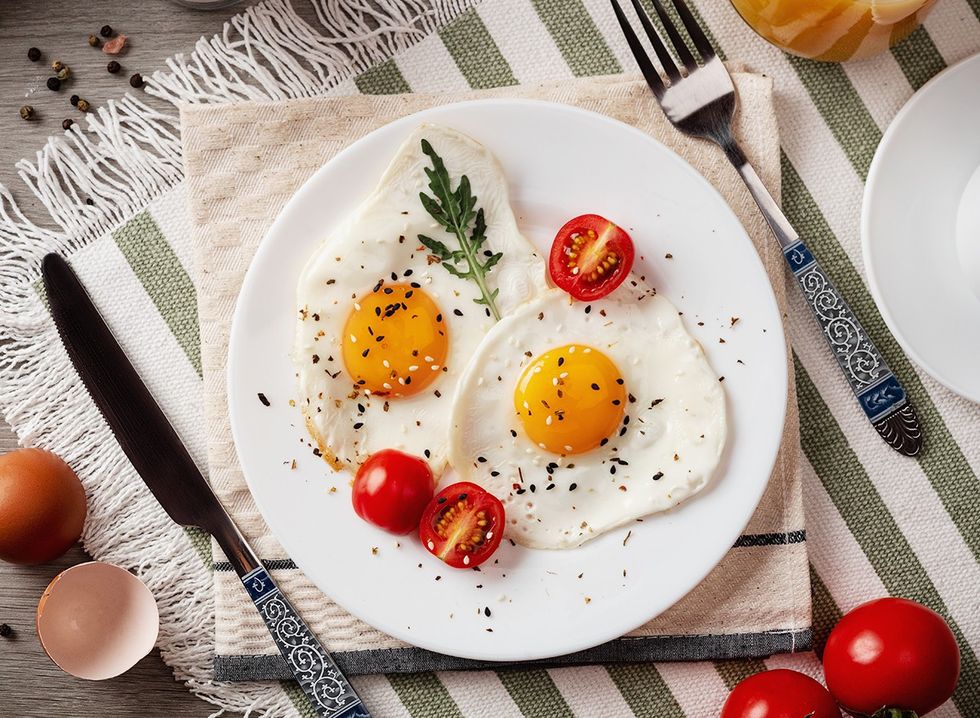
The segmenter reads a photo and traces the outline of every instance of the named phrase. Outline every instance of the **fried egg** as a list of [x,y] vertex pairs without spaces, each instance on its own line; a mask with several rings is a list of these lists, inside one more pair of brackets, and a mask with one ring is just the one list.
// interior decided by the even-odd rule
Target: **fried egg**
[[374,191],[337,227],[311,257],[301,275],[297,290],[297,325],[293,355],[298,377],[300,407],[320,453],[336,468],[354,468],[370,454],[384,448],[396,448],[428,459],[434,471],[441,472],[447,460],[450,409],[460,375],[493,321],[486,307],[474,302],[481,296],[475,282],[452,275],[419,243],[419,233],[440,241],[453,250],[459,242],[437,224],[422,206],[418,193],[429,191],[425,168],[431,164],[419,145],[426,138],[446,164],[454,187],[465,173],[487,222],[487,239],[480,251],[501,252],[503,257],[487,276],[487,284],[498,291],[496,305],[503,315],[544,291],[544,262],[519,231],[508,200],[507,182],[499,165],[487,148],[452,129],[422,124],[406,139]]
[[503,319],[485,337],[462,377],[453,407],[450,460],[463,479],[482,485],[505,503],[508,538],[533,548],[565,548],[577,546],[609,530],[646,515],[669,509],[706,487],[721,458],[726,436],[725,396],[719,378],[710,367],[699,343],[686,330],[675,306],[635,279],[605,298],[589,303],[572,301],[562,290],[551,290]]

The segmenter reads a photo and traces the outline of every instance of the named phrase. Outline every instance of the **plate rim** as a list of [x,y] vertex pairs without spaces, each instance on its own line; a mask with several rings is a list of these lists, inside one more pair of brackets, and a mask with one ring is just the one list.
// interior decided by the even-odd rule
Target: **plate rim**
[[909,116],[918,110],[936,88],[943,85],[951,76],[977,64],[976,73],[980,77],[980,52],[963,59],[948,67],[930,79],[912,95],[896,114],[885,131],[870,164],[862,198],[860,229],[862,257],[868,280],[868,287],[877,308],[887,327],[907,356],[931,377],[943,386],[963,398],[975,403],[980,403],[980,387],[964,387],[945,375],[924,359],[901,330],[890,308],[884,298],[875,268],[871,237],[872,231],[870,215],[876,195],[880,196],[879,179],[886,156],[896,149],[897,136]]
[[[270,533],[281,543],[264,505],[257,497],[250,477],[238,450],[242,428],[237,419],[237,400],[233,389],[235,374],[232,358],[242,330],[242,298],[257,276],[255,268],[264,254],[271,251],[268,240],[293,205],[309,192],[317,177],[326,172],[331,164],[369,142],[375,134],[397,123],[408,124],[414,118],[416,122],[427,121],[428,113],[447,109],[485,105],[541,106],[586,117],[632,135],[642,142],[652,143],[669,157],[717,200],[717,206],[740,228],[751,257],[765,277],[767,272],[747,230],[731,206],[702,173],[672,148],[640,129],[602,113],[555,101],[525,98],[501,97],[472,99],[435,105],[397,118],[373,130],[345,147],[308,177],[289,199],[264,234],[248,267],[235,303],[229,338],[228,357],[225,377],[232,438],[245,482]],[[588,649],[618,638],[655,618],[680,601],[716,568],[752,519],[767,488],[780,450],[788,411],[789,381],[789,357],[785,327],[772,283],[765,281],[765,297],[777,320],[775,328],[769,328],[782,348],[779,375],[774,378],[774,387],[779,396],[779,421],[774,423],[767,459],[763,463],[765,480],[755,481],[750,510],[733,534],[718,542],[718,554],[684,593],[662,609],[647,613],[639,624],[603,631],[603,637],[570,642],[555,649],[541,650],[525,649],[518,655],[513,649],[502,658],[500,652],[487,653],[476,650],[464,653],[434,644],[426,637],[405,634],[393,621],[364,616],[357,607],[340,603],[304,570],[300,561],[282,544],[297,566],[315,586],[344,610],[368,625],[412,646],[462,658],[493,662],[510,662],[546,659]]]

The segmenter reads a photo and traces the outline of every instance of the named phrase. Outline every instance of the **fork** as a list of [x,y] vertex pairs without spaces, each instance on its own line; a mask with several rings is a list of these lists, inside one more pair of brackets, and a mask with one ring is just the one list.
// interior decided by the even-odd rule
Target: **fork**
[[730,75],[684,0],[670,0],[693,44],[693,49],[688,46],[660,0],[650,0],[681,65],[676,63],[651,18],[637,0],[630,0],[667,78],[660,74],[626,16],[618,0],[610,0],[630,48],[644,77],[669,121],[682,133],[718,144],[742,178],[766,220],[808,304],[820,325],[828,345],[866,416],[884,440],[902,455],[915,456],[921,451],[923,436],[917,415],[904,389],[848,305],[792,226],[749,162],[733,136],[732,122],[736,108],[736,92]]

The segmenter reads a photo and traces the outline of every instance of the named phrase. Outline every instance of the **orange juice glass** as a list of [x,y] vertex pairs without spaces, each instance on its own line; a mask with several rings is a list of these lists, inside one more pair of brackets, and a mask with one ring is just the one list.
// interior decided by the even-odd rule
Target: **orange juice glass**
[[785,51],[808,58],[835,62],[865,58],[884,51],[901,41],[917,28],[936,0],[731,0],[744,20],[760,35]]

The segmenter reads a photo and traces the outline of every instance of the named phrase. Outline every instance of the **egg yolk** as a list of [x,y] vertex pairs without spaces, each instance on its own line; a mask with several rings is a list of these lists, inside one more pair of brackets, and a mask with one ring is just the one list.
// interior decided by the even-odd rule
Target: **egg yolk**
[[603,352],[591,347],[572,344],[556,348],[534,358],[522,373],[514,392],[514,406],[528,437],[538,445],[552,453],[566,455],[587,452],[603,443],[605,439],[618,429],[623,418],[627,396],[623,378],[615,364]]
[[448,328],[437,304],[421,288],[407,284],[386,284],[379,282],[371,291],[354,302],[353,308],[346,321],[342,341],[342,354],[345,367],[356,386],[373,394],[395,397],[407,397],[419,393],[432,383],[444,370],[449,345]]

